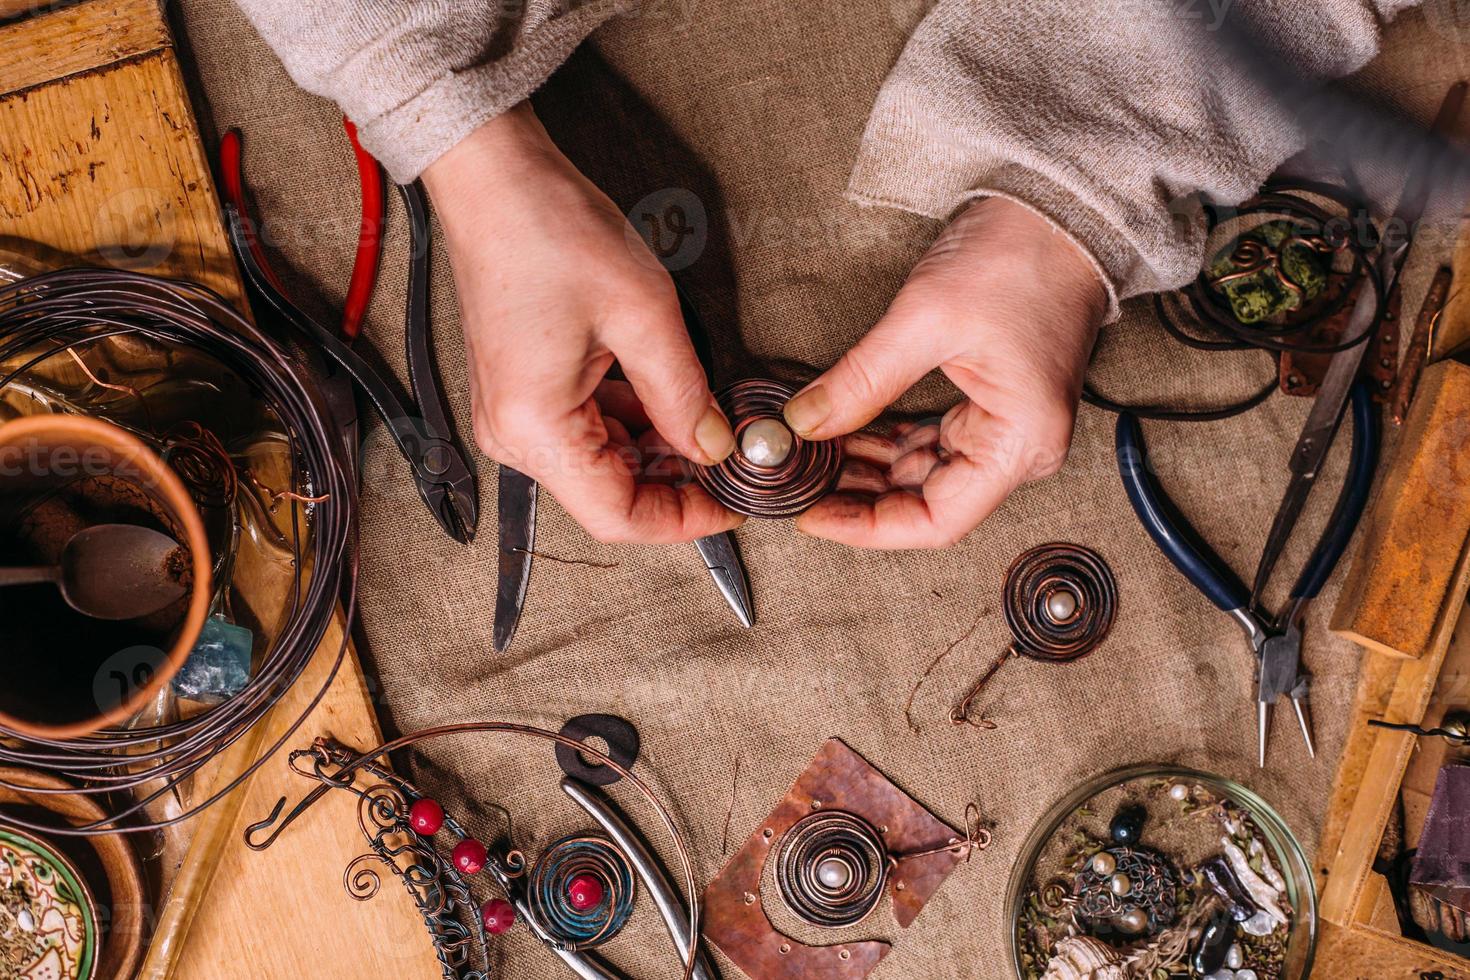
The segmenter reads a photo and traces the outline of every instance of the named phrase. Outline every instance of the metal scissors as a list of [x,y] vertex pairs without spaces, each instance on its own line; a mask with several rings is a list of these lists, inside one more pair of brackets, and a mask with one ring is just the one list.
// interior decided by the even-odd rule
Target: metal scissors
[[[264,253],[245,218],[238,135],[222,147],[221,162],[228,201],[225,208],[231,244],[258,309],[304,337],[328,362],[324,390],[329,404],[348,438],[357,425],[356,404],[346,383],[347,378],[365,393],[412,470],[419,495],[444,531],[460,543],[471,543],[478,525],[478,484],[466,454],[459,448],[436,375],[430,343],[428,301],[430,248],[427,204],[417,184],[397,185],[410,221],[411,248],[405,320],[407,361],[414,404],[406,407],[390,383],[348,345],[361,323],[376,272],[376,262],[369,260],[380,242],[381,219],[370,233],[369,209],[382,210],[381,194],[373,195],[374,182],[366,168],[370,160],[354,143],[363,184],[364,228],[344,319],[342,340],[293,303],[285,294],[279,279],[265,262]],[[355,460],[357,446],[348,447]]]
[[[499,552],[498,581],[492,643],[497,653],[503,653],[512,642],[527,596],[534,549],[538,487],[533,479],[503,464],[499,472]],[[755,621],[747,574],[738,552],[733,533],[726,532],[698,539],[694,543],[708,572],[742,626],[750,628]],[[679,288],[678,293],[687,328],[708,377],[712,370],[708,338],[697,312],[683,290]]]
[[1279,615],[1272,617],[1261,611],[1242,582],[1181,515],[1153,475],[1138,418],[1126,412],[1119,417],[1116,434],[1117,454],[1122,480],[1135,513],[1165,556],[1218,608],[1233,617],[1243,629],[1257,659],[1257,715],[1258,765],[1264,768],[1274,706],[1284,695],[1292,703],[1309,755],[1316,757],[1308,702],[1309,676],[1301,662],[1302,635],[1307,607],[1330,576],[1351,537],[1367,502],[1378,457],[1380,426],[1378,410],[1365,383],[1358,382],[1351,385],[1352,441],[1349,469],[1330,518]]

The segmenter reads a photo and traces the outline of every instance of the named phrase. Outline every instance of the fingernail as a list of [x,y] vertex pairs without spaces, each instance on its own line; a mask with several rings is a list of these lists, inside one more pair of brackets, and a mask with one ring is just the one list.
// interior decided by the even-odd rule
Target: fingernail
[[735,447],[734,435],[729,423],[717,408],[710,406],[697,424],[694,433],[695,441],[713,463],[717,463],[728,457]]
[[808,436],[829,417],[832,411],[831,399],[824,385],[816,385],[800,393],[789,401],[784,408],[784,415],[790,427],[803,437]]

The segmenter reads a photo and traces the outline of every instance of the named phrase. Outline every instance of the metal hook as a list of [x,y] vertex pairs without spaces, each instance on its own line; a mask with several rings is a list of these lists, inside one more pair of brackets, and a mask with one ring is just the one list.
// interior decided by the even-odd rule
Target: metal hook
[[276,822],[287,802],[287,798],[282,795],[268,817],[247,826],[244,833],[244,841],[249,848],[256,851],[262,851],[270,847],[290,825],[294,822],[332,787],[328,785],[320,785],[307,794],[270,834],[264,841],[257,842],[253,838]]

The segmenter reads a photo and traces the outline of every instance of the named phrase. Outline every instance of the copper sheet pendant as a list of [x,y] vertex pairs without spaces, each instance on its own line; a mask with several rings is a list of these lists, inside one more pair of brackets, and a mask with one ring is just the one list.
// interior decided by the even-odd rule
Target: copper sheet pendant
[[797,391],[781,382],[761,379],[748,379],[734,383],[717,394],[715,399],[735,430],[736,448],[721,464],[695,469],[698,482],[720,503],[731,510],[751,517],[780,518],[792,517],[808,509],[830,490],[838,478],[843,457],[839,440],[808,441],[789,431],[782,416],[783,407]]

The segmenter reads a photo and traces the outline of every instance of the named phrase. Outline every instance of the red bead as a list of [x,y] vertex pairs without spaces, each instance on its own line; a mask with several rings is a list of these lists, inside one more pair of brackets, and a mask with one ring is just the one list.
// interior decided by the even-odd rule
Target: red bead
[[572,878],[567,884],[567,894],[569,903],[574,910],[581,912],[587,912],[597,907],[603,900],[605,892],[602,882],[595,876],[588,874],[580,874]]
[[482,843],[471,838],[464,838],[454,848],[451,855],[455,867],[463,874],[476,874],[484,867],[487,857],[487,849]]
[[445,814],[441,805],[435,800],[428,798],[421,798],[413,803],[409,810],[409,824],[414,831],[424,836],[431,836],[437,833],[443,826],[445,819]]
[[500,935],[510,929],[515,920],[515,910],[510,903],[502,899],[493,899],[485,904],[481,911],[482,922],[486,931],[493,935]]

